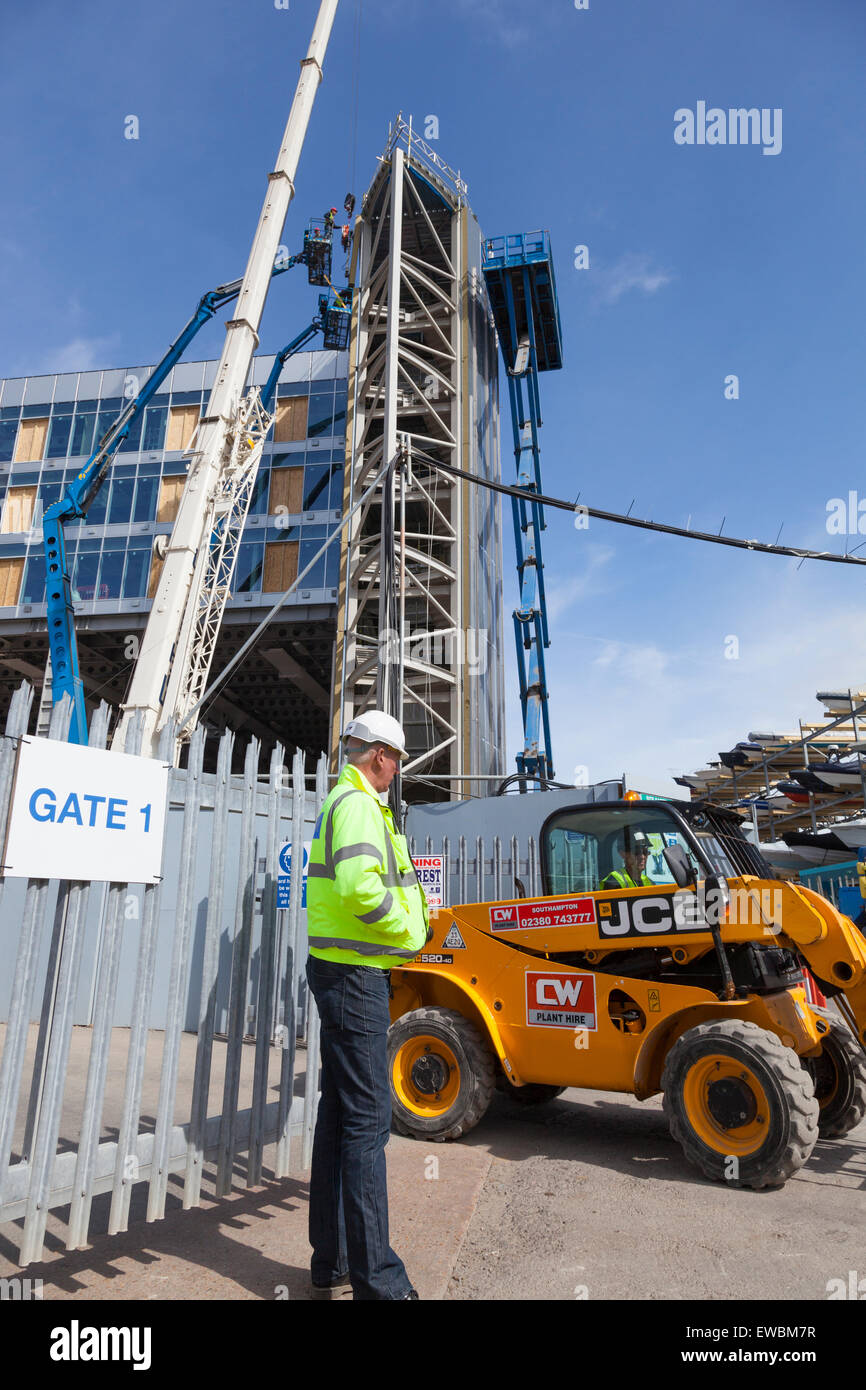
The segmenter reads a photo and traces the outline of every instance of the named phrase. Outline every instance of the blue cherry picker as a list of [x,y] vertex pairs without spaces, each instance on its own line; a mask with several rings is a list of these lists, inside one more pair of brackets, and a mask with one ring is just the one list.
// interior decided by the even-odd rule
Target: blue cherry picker
[[[64,524],[74,519],[83,519],[102,485],[117,451],[131,428],[201,328],[212,319],[216,312],[236,299],[244,282],[237,280],[219,286],[203,295],[192,317],[138,392],[121,412],[59,501],[46,510],[43,520],[49,649],[52,678],[52,702],[57,705],[68,692],[73,704],[68,741],[86,745],[88,734],[83,685],[80,673],[74,622],[73,592],[65,548]],[[344,350],[348,341],[350,315],[347,294],[320,294],[317,317],[277,354],[268,380],[261,393],[261,406],[267,412],[274,397],[279,376],[286,361],[322,331],[325,348]],[[303,251],[275,262],[272,277],[300,264],[307,265],[310,284],[329,284],[333,222],[330,213],[306,230]]]
[[[549,234],[541,231],[486,240],[483,271],[507,372],[518,487],[531,493],[542,494],[539,432],[542,422],[538,372],[562,368],[562,335]],[[542,503],[514,497],[512,502],[515,544],[521,601],[513,615],[525,746],[516,759],[521,790],[526,779],[543,783],[554,776],[544,652],[550,644],[544,584],[541,539],[545,524]]]

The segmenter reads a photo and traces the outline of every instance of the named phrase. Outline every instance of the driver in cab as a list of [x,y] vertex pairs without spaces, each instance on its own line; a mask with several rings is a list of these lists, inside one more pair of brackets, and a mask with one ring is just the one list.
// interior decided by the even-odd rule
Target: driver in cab
[[627,827],[617,836],[616,847],[624,863],[624,869],[611,871],[602,881],[600,885],[601,889],[633,888],[641,886],[653,886],[653,882],[646,873],[646,869],[650,848],[649,837],[642,831]]

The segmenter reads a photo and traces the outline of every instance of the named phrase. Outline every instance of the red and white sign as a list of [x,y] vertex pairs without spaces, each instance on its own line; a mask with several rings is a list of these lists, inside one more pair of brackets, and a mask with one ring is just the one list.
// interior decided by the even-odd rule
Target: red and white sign
[[428,907],[435,908],[442,907],[444,903],[443,888],[443,876],[444,856],[413,856],[413,863],[420,883],[426,897]]
[[595,981],[594,975],[555,971],[526,971],[526,1019],[529,1026],[581,1028],[591,1031],[597,1031]]
[[495,932],[522,929],[547,928],[596,924],[595,900],[590,895],[559,900],[539,901],[525,901],[512,904],[489,907],[490,929]]

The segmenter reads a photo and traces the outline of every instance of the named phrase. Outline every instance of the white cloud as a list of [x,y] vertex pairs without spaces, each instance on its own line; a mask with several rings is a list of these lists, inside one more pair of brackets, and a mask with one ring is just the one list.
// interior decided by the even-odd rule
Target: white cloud
[[605,590],[600,581],[600,573],[609,564],[615,553],[612,547],[592,546],[584,542],[587,547],[585,568],[583,572],[563,581],[552,581],[547,577],[546,594],[548,617],[551,623],[570,610],[576,600],[598,595]]
[[799,583],[791,590],[781,575],[778,585],[767,585],[760,603],[742,604],[739,660],[726,660],[721,635],[710,651],[696,626],[696,640],[665,647],[620,636],[602,637],[574,632],[556,635],[546,659],[555,767],[564,775],[571,766],[586,765],[591,782],[625,773],[633,786],[680,795],[670,778],[705,766],[756,728],[794,733],[800,720],[819,723],[825,716],[814,695],[820,688],[866,688],[866,645],[855,641],[862,612],[856,600],[828,605],[824,596]]
[[45,350],[40,359],[28,369],[28,375],[36,375],[90,370],[105,366],[111,356],[111,348],[118,340],[116,334],[103,337],[77,337],[63,345]]
[[647,687],[657,687],[666,676],[670,662],[670,654],[653,644],[631,645],[614,641],[606,642],[602,652],[592,663],[596,667],[605,668],[614,666],[620,679],[634,683],[646,692]]
[[635,289],[646,294],[653,294],[673,280],[673,274],[651,264],[649,253],[630,252],[623,255],[616,263],[609,267],[597,267],[591,273],[591,284],[599,301],[606,304],[616,303],[622,296]]

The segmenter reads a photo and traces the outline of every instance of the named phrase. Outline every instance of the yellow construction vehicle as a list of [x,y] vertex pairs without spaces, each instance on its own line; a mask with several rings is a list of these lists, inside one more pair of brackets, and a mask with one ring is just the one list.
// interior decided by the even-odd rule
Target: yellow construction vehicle
[[[458,1138],[481,1120],[498,1086],[519,1103],[542,1103],[569,1087],[627,1092],[642,1100],[661,1092],[670,1128],[690,1161],[709,1177],[752,1189],[779,1186],[806,1162],[818,1138],[844,1136],[866,1115],[866,939],[828,900],[798,884],[773,879],[732,813],[704,813],[692,803],[622,800],[567,806],[560,804],[538,824],[542,893],[431,910],[432,938],[406,967],[393,970],[389,1060],[394,1123],[398,1132],[432,1142]],[[838,1010],[809,1003],[802,963]],[[518,798],[537,805],[544,816],[543,796]]]

